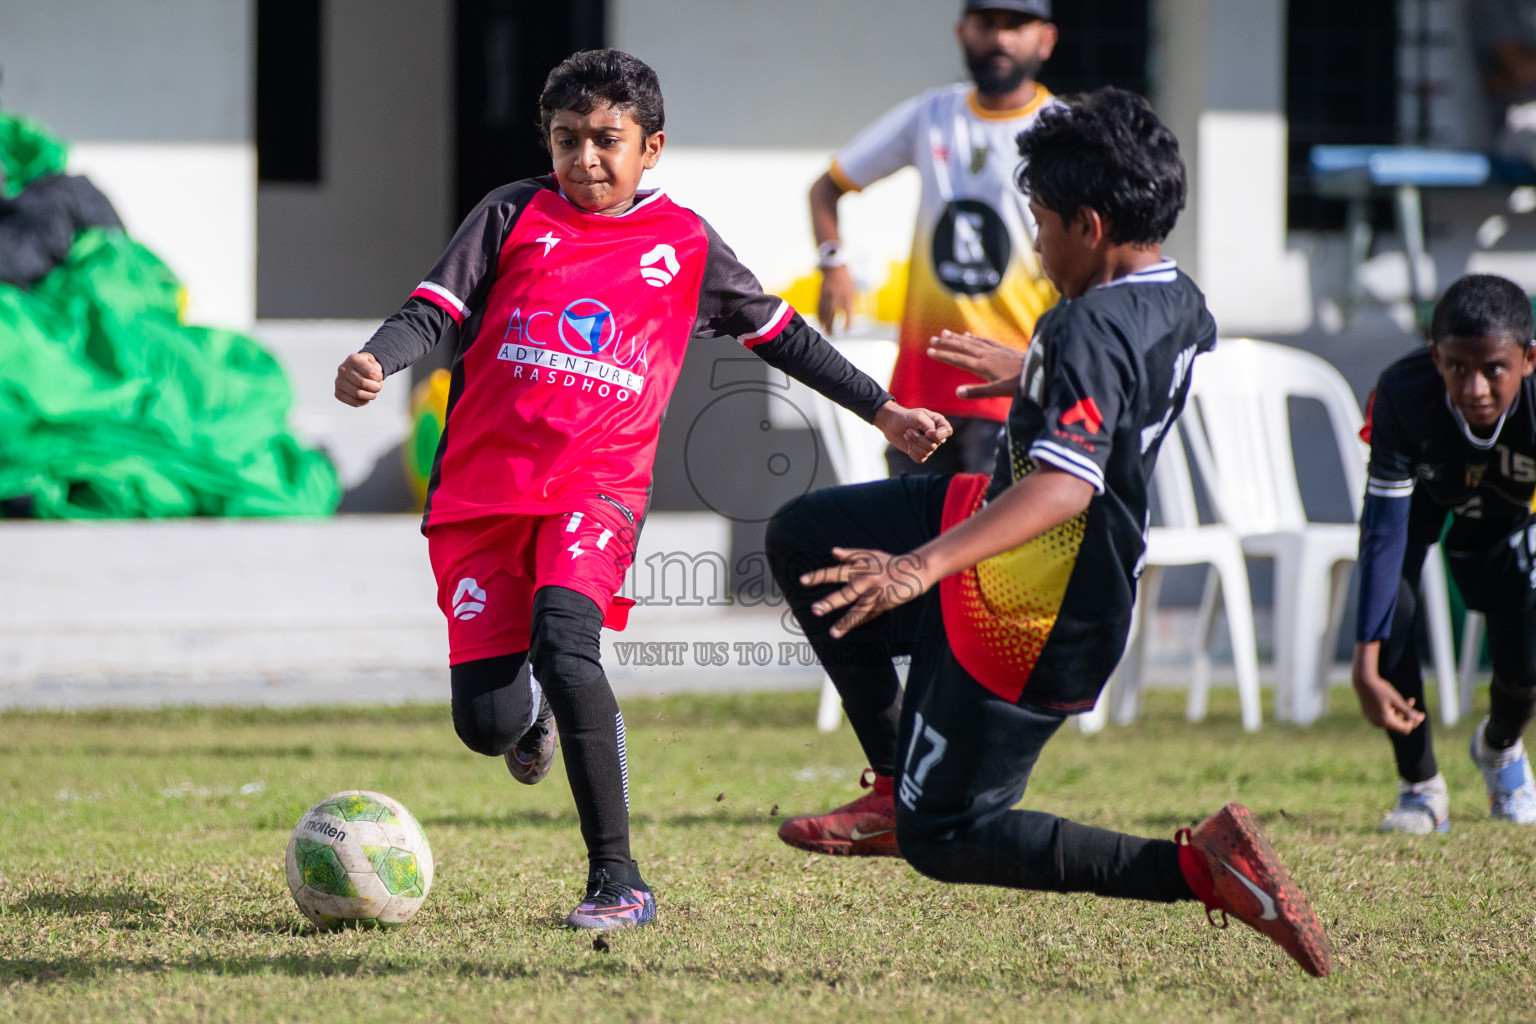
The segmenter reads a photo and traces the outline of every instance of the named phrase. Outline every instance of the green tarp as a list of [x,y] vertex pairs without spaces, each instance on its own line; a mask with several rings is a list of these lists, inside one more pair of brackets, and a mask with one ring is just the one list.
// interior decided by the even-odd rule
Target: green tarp
[[[293,394],[278,362],[255,341],[234,332],[183,325],[178,312],[179,283],[160,259],[118,231],[92,229],[79,233],[66,261],[28,290],[0,283],[0,500],[8,511],[42,518],[315,515],[333,512],[342,492],[333,467],[322,453],[303,447],[285,427]],[[0,164],[6,175],[4,194],[11,197],[34,176],[64,171],[65,147],[34,122],[0,112]]]

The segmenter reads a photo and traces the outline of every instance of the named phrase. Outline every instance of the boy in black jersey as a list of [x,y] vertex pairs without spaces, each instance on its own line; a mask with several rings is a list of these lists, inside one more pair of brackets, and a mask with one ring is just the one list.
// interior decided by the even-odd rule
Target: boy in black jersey
[[1399,801],[1381,823],[1382,830],[1417,834],[1448,831],[1448,793],[1434,756],[1413,629],[1418,584],[1427,547],[1436,542],[1450,519],[1444,542],[1449,567],[1469,606],[1486,614],[1493,673],[1489,714],[1474,732],[1470,754],[1484,775],[1493,817],[1536,825],[1536,784],[1520,738],[1536,704],[1536,520],[1530,512],[1536,485],[1536,322],[1529,299],[1515,283],[1490,275],[1471,275],[1453,283],[1435,309],[1429,346],[1394,363],[1379,378],[1361,435],[1372,445],[1360,540],[1361,594],[1352,679],[1366,719],[1388,731],[1400,776]]
[[[1233,803],[1172,841],[1125,835],[1015,807],[1044,745],[1071,713],[1091,709],[1124,648],[1144,544],[1148,484],[1159,446],[1185,402],[1193,359],[1215,343],[1215,326],[1196,285],[1159,251],[1185,200],[1184,170],[1176,140],[1139,96],[1108,88],[1046,111],[1018,143],[1025,162],[1017,177],[1039,226],[1036,249],[1063,301],[1041,319],[1022,367],[967,393],[1008,394],[1013,401],[994,474],[899,479],[817,492],[782,508],[769,526],[768,549],[776,577],[840,693],[875,775],[870,794],[842,809],[787,820],[779,837],[798,848],[841,854],[898,853],[924,874],[945,881],[1171,902],[1196,899],[1238,918],[1275,940],[1311,975],[1328,974],[1332,959],[1325,932],[1248,811]],[[891,659],[901,653],[913,657],[905,695],[900,695]]]

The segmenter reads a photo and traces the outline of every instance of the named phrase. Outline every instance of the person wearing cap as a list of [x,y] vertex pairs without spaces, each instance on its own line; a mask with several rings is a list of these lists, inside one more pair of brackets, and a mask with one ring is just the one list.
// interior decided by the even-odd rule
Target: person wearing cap
[[[992,472],[1000,426],[1008,413],[1008,398],[966,398],[962,389],[975,382],[981,359],[1021,361],[1038,317],[1056,303],[1057,294],[1042,271],[1033,248],[1035,225],[1024,197],[1013,185],[1018,137],[1054,99],[1035,77],[1057,43],[1049,0],[966,0],[955,32],[972,81],[934,88],[897,106],[857,134],[810,189],[809,199],[822,279],[817,316],[829,335],[849,327],[857,290],[845,260],[838,220],[838,199],[910,165],[921,174],[921,199],[912,243],[909,278],[891,392],[901,403],[928,407],[948,417],[956,432],[949,442],[921,466],[893,447],[886,450],[890,474]],[[1010,346],[1000,351],[982,338]]]

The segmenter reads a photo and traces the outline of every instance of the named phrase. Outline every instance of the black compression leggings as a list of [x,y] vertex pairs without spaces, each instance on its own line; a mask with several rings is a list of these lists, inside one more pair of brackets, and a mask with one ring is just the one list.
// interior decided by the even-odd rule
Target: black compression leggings
[[845,712],[871,766],[879,775],[893,775],[897,766],[901,690],[892,657],[916,654],[920,623],[936,612],[937,588],[916,601],[903,604],[835,641],[829,634],[839,615],[817,616],[809,610],[815,601],[839,588],[834,585],[807,587],[798,582],[802,573],[836,563],[830,551],[835,546],[877,549],[892,552],[910,551],[938,534],[949,476],[903,476],[894,479],[812,492],[785,505],[773,516],[766,531],[766,550],[773,575],[796,619],[840,695]]
[[[1513,535],[1520,545],[1499,541],[1470,550],[1457,550],[1447,541],[1449,568],[1469,607],[1484,611],[1493,673],[1486,741],[1496,748],[1507,748],[1519,740],[1536,707],[1536,628],[1536,587],[1532,586],[1533,569],[1524,526]],[[1411,783],[1430,779],[1439,771],[1432,744],[1429,708],[1425,706],[1424,685],[1413,624],[1418,612],[1417,590],[1424,556],[1422,548],[1410,543],[1389,636],[1380,648],[1380,674],[1427,715],[1421,724],[1407,736],[1389,733],[1400,777]]]
[[461,663],[451,668],[453,722],[458,735],[472,751],[496,757],[511,749],[531,723],[537,710],[527,676],[529,663],[555,716],[565,765],[592,868],[604,867],[614,879],[643,885],[630,854],[626,756],[623,718],[599,660],[602,613],[592,599],[566,588],[547,586],[535,592],[530,651]]

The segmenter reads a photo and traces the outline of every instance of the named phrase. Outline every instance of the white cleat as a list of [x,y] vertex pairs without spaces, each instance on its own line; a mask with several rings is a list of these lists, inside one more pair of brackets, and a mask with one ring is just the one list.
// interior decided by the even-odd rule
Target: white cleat
[[1483,775],[1489,797],[1491,817],[1525,825],[1536,824],[1536,782],[1522,742],[1518,741],[1506,750],[1494,750],[1485,743],[1484,734],[1489,719],[1485,718],[1475,730],[1470,746],[1470,753]]
[[1396,805],[1380,822],[1380,831],[1385,832],[1418,835],[1449,832],[1448,794],[1443,777],[1438,774],[1431,779],[1418,783],[1399,782],[1400,792]]

